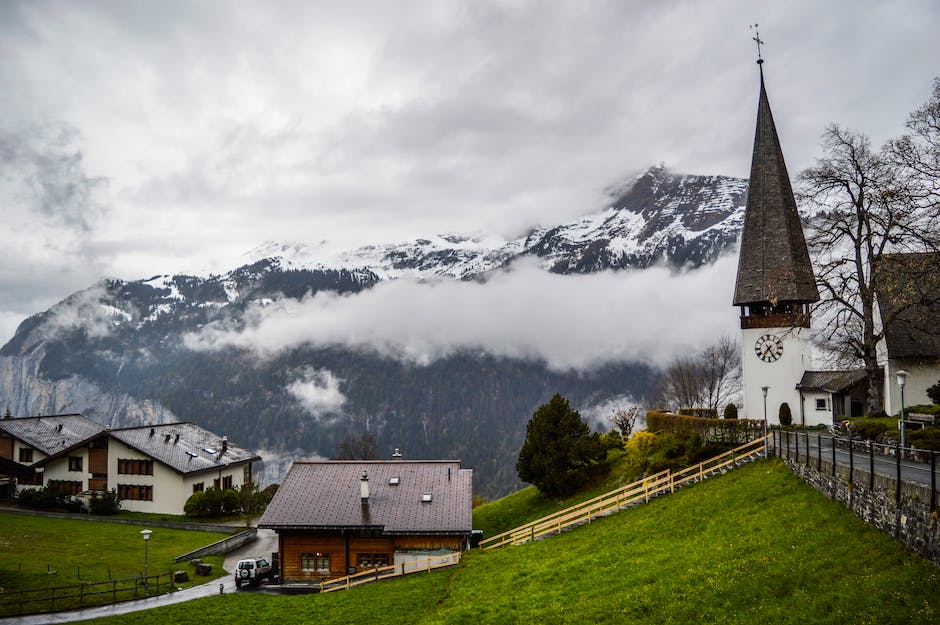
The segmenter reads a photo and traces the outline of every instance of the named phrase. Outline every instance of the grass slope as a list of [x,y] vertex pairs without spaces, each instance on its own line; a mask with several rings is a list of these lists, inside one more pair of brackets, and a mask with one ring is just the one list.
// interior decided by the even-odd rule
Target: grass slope
[[253,623],[390,623],[450,624],[511,623],[847,623],[937,623],[940,616],[940,571],[928,562],[910,554],[888,536],[868,526],[844,508],[807,487],[778,461],[758,463],[559,536],[520,547],[468,554],[458,568],[379,583],[327,595],[281,596],[241,593],[96,621],[103,625],[187,623],[197,620],[207,625],[233,622],[238,614],[251,614]]

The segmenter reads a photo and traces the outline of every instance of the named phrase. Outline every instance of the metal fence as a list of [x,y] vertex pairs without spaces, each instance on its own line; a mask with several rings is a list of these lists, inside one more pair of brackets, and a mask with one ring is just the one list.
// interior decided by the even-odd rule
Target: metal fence
[[867,479],[867,489],[874,490],[878,475],[893,481],[896,501],[900,501],[904,484],[929,490],[930,510],[938,509],[938,483],[937,466],[940,452],[899,446],[900,444],[883,444],[864,439],[832,435],[821,432],[773,430],[773,445],[776,455],[797,463],[815,467],[818,472],[822,472],[824,467],[834,476],[838,470],[847,471],[847,478],[850,483],[856,483],[856,478]]

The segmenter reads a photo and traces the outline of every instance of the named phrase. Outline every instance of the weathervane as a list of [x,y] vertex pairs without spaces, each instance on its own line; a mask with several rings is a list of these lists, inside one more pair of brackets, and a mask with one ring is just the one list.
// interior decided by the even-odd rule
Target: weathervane
[[755,31],[755,36],[751,38],[756,42],[757,47],[758,57],[757,64],[761,65],[763,64],[763,60],[761,56],[761,51],[760,46],[765,43],[759,38],[758,24],[756,23],[750,26],[750,30],[751,29]]

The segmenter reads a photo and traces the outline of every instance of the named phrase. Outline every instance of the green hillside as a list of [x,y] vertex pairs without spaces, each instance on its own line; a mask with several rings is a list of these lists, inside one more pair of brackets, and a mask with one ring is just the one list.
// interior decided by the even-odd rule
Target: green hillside
[[97,621],[104,624],[230,623],[250,614],[252,623],[292,624],[407,623],[719,623],[936,623],[940,617],[940,569],[909,553],[888,536],[868,526],[844,508],[807,487],[778,461],[757,463],[559,536],[523,546],[468,554],[458,568],[373,584],[349,591],[322,595],[284,596],[244,592]]

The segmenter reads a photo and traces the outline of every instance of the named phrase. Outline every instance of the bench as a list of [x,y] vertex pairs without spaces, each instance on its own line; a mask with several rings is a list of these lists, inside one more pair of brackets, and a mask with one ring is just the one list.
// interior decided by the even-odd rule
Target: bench
[[[932,415],[917,413],[907,413],[904,421],[906,425],[916,425],[921,427],[922,429],[928,425],[934,425],[936,422],[936,417]],[[900,421],[899,426],[900,428]]]

